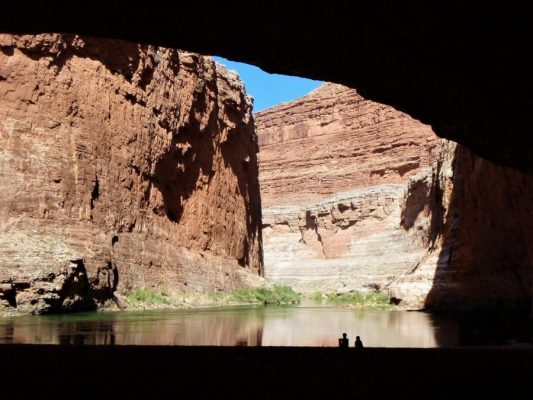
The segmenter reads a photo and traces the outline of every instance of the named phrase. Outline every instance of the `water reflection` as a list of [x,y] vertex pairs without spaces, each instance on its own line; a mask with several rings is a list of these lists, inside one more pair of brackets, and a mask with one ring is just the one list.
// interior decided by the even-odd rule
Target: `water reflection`
[[242,346],[337,346],[339,336],[344,332],[348,333],[351,348],[356,335],[361,336],[366,347],[448,347],[461,345],[463,334],[460,323],[452,318],[416,312],[361,310],[313,306],[295,307],[242,307],[189,310],[185,311],[93,313],[37,317],[21,317],[0,320],[0,343],[95,345],[197,345]]
[[[268,346],[338,346],[338,338],[342,332],[347,332],[351,347],[356,335],[360,335],[366,347],[439,347],[434,334],[434,326],[432,316],[426,313],[394,311],[352,310],[329,308],[302,308],[295,312],[291,309],[277,309],[270,312],[264,326],[263,345]],[[446,327],[450,336],[457,338],[457,333],[453,324]],[[450,347],[458,343],[452,339],[447,343]]]

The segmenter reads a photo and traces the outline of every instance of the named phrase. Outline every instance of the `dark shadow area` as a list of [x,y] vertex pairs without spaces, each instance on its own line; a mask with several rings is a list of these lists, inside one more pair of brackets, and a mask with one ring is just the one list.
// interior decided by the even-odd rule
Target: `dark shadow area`
[[184,202],[197,190],[198,180],[201,175],[208,175],[210,180],[215,150],[213,144],[213,136],[216,132],[217,126],[217,112],[210,112],[208,124],[203,131],[199,126],[200,122],[194,116],[195,111],[201,115],[206,112],[206,106],[202,100],[203,96],[196,96],[197,100],[193,103],[199,107],[191,110],[191,125],[182,129],[173,135],[172,142],[165,153],[157,160],[154,174],[151,178],[152,183],[160,192],[163,198],[164,210],[153,210],[159,215],[165,215],[172,221],[178,223],[182,217]]
[[16,293],[16,287],[14,283],[12,282],[5,282],[7,283],[3,283],[0,287],[0,300],[4,300],[11,307],[17,308]]
[[[384,398],[435,399],[517,397],[518,393],[527,393],[533,390],[533,383],[528,366],[533,363],[533,350],[459,349],[375,349],[302,348],[215,347],[99,346],[45,346],[1,345],[1,351],[0,375],[7,384],[3,387],[3,396],[19,396],[23,387],[24,396],[35,398],[69,398],[82,387],[85,396],[100,397],[103,389],[106,395],[118,398],[158,398],[188,395],[197,399],[274,399],[307,398],[311,399]],[[30,386],[27,379],[30,371],[34,371]],[[393,369],[384,376],[383,369]]]
[[[90,280],[90,296],[96,303],[103,304],[107,301],[112,300],[116,301],[115,292],[119,283],[119,274],[117,266],[109,259],[104,266],[97,268],[96,273]],[[117,237],[114,235],[113,239]]]
[[[405,201],[405,205],[402,210],[400,224],[406,230],[412,229],[420,214],[425,213],[429,215],[430,219],[429,229],[427,233],[426,246],[431,250],[434,248],[437,237],[441,234],[445,209],[443,202],[443,194],[439,179],[441,172],[442,164],[442,160],[438,160],[430,180],[426,179],[418,180],[413,180],[409,183],[408,190],[408,195]],[[419,226],[418,229],[424,229],[424,226]]]
[[404,208],[402,209],[401,222],[401,226],[406,230],[411,229],[420,213],[428,207],[430,200],[430,193],[431,189],[426,181],[414,181],[409,184],[409,195],[406,199]]
[[428,314],[433,326],[433,332],[437,346],[442,348],[453,347],[502,347],[509,348],[518,347],[522,349],[533,348],[533,322],[522,313],[503,310],[485,309],[463,311],[456,310],[446,311],[434,311]]
[[95,180],[92,192],[91,193],[90,207],[92,211],[93,210],[95,206],[95,203],[98,199],[100,195],[99,183],[98,176],[95,176]]
[[476,340],[485,341],[489,344],[498,344],[506,337],[531,335],[529,324],[522,322],[531,316],[533,260],[531,254],[533,243],[533,178],[508,168],[497,166],[488,161],[478,157],[465,147],[458,146],[453,155],[453,181],[438,173],[434,182],[437,204],[442,203],[442,191],[446,186],[452,190],[445,217],[437,215],[435,240],[441,245],[433,286],[426,299],[426,307],[431,310],[461,310],[462,332],[466,344]]
[[[40,60],[44,56],[50,57],[49,67],[56,67],[59,74],[61,70],[71,58],[79,54],[92,59],[102,62],[111,72],[121,74],[130,82],[138,68],[141,58],[141,52],[147,52],[148,45],[140,45],[126,41],[108,40],[104,38],[93,38],[89,36],[85,36],[79,39],[73,34],[64,34],[60,43],[42,43],[39,41],[50,39],[42,39],[38,38],[33,46],[25,49],[20,49],[26,56],[36,61]],[[148,62],[145,65],[145,80],[141,86],[144,89],[151,78],[149,74],[149,66],[155,64]],[[13,47],[0,46],[4,53],[13,51]]]
[[[0,46],[0,52],[9,57],[14,55],[15,46]],[[6,80],[7,78],[2,77],[2,80]]]
[[463,346],[492,346],[515,345],[533,345],[533,322],[525,314],[518,312],[508,312],[480,311],[478,310],[474,312],[459,313],[459,343]]
[[111,243],[112,247],[117,243],[119,242],[119,236],[115,235],[112,238],[112,239]]
[[[229,131],[226,140],[221,143],[221,150],[224,162],[228,164],[237,178],[238,186],[238,194],[243,197],[246,207],[246,219],[247,239],[244,245],[243,255],[238,261],[239,265],[246,267],[250,265],[250,243],[258,240],[259,246],[260,268],[263,269],[262,240],[261,224],[262,226],[261,202],[258,175],[259,177],[257,153],[259,151],[253,118],[244,125],[241,118],[242,112],[234,102],[224,102],[224,113],[235,127]],[[240,105],[248,104],[241,93]],[[242,154],[248,154],[243,160]],[[259,274],[265,274],[262,269]]]
[[53,298],[45,299],[45,303],[48,299],[50,306],[45,313],[68,312],[74,312],[91,311],[96,310],[96,304],[90,293],[90,286],[84,262],[82,259],[70,260],[70,270],[58,294],[57,298]]
[[[533,62],[527,52],[533,32],[531,6],[506,3],[469,5],[456,1],[441,3],[352,2],[312,3],[302,6],[301,1],[289,0],[279,4],[219,2],[169,4],[156,1],[149,7],[138,8],[123,0],[111,3],[85,2],[74,8],[60,1],[54,8],[45,3],[33,2],[27,7],[19,7],[16,3],[4,2],[0,20],[0,31],[17,33],[67,32],[99,37],[119,38],[135,43],[147,43],[190,50],[204,54],[214,54],[256,65],[267,71],[341,83],[354,88],[367,99],[391,105],[432,126],[437,134],[469,146],[479,154],[494,161],[533,173],[533,160],[529,146],[523,145],[530,142],[530,111],[533,105],[530,94],[533,90]],[[139,60],[122,58],[122,48],[91,47],[90,51],[113,70],[128,76]],[[149,81],[151,75],[147,71],[142,80]],[[203,23],[198,25],[196,16],[201,16]]]

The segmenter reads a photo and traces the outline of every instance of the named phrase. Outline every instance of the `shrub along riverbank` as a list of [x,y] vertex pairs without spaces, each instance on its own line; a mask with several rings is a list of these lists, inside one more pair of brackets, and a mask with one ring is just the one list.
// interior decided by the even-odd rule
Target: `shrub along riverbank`
[[[253,304],[274,305],[297,305],[303,300],[310,300],[333,306],[360,308],[370,308],[387,309],[397,307],[390,304],[390,298],[386,293],[378,292],[365,294],[354,292],[340,294],[319,292],[312,294],[302,294],[297,292],[289,286],[275,285],[269,288],[239,288],[229,292],[221,292],[205,294],[185,294],[173,293],[163,288],[155,288],[141,287],[130,290],[124,297],[120,296],[119,300],[126,310],[136,310],[179,309]],[[23,315],[15,310],[0,308],[0,317],[7,317]],[[111,311],[115,307],[105,308]]]
[[317,292],[311,296],[311,299],[328,303],[334,305],[375,308],[387,308],[394,307],[391,303],[389,295],[383,292],[376,292],[366,293],[352,292],[339,294],[335,293],[325,293]]
[[164,289],[138,288],[131,290],[127,295],[125,299],[129,309],[187,308],[209,306],[218,306],[242,304],[287,305],[295,305],[306,299],[336,306],[341,306],[363,308],[386,308],[395,307],[390,304],[390,297],[385,293],[380,292],[366,293],[353,292],[340,294],[334,293],[315,293],[307,296],[299,293],[289,286],[275,285],[269,288],[239,288],[229,292],[220,292],[200,295],[184,294],[173,294]]
[[126,303],[130,309],[182,308],[209,306],[217,306],[241,304],[287,305],[300,303],[301,295],[288,286],[281,286],[275,285],[270,288],[239,288],[229,292],[222,292],[212,293],[205,295],[177,294],[173,294],[163,289],[155,289],[143,287],[133,289],[126,296]]
[[274,285],[272,288],[240,288],[228,293],[217,293],[212,295],[213,300],[230,303],[232,302],[253,304],[276,305],[282,305],[297,304],[300,302],[302,295],[294,291],[291,287],[287,286]]

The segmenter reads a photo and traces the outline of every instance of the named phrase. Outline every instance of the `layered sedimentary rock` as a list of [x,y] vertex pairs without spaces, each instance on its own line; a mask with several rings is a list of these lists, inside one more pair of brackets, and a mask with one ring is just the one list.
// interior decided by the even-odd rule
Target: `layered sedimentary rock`
[[263,231],[266,277],[274,282],[291,284],[302,290],[349,290],[382,287],[416,263],[425,253],[426,245],[415,231],[403,229],[400,223],[410,178],[418,174],[427,174],[437,157],[439,141],[429,127],[390,107],[365,100],[355,90],[333,84],[325,84],[308,95],[293,102],[281,105],[256,115],[260,148],[260,176],[263,206]]
[[[263,211],[265,262],[266,276],[274,282],[293,284],[303,290],[387,290],[396,302],[415,308],[451,308],[509,306],[529,307],[532,301],[533,267],[533,178],[512,169],[498,166],[473,154],[470,150],[445,140],[438,140],[428,127],[395,110],[360,98],[355,91],[334,85],[326,85],[306,97],[257,115],[261,148],[261,177],[264,202],[270,206]],[[345,124],[346,114],[353,122]],[[334,123],[337,129],[327,130]],[[334,121],[324,125],[320,121]],[[276,180],[276,170],[281,178]]]
[[207,57],[165,48],[71,35],[50,34],[33,36],[0,35],[0,188],[0,301],[25,310],[48,311],[93,307],[132,287],[155,286],[177,291],[199,291],[222,290],[246,283],[254,283],[261,271],[260,240],[260,203],[256,156],[257,147],[250,101],[237,77]]
[[306,96],[256,114],[256,119],[260,148],[261,188],[263,207],[267,208],[273,205],[311,203],[338,192],[387,183],[402,183],[422,168],[429,167],[436,158],[438,140],[431,128],[388,106],[369,101],[358,95],[355,90],[339,85],[328,83],[321,86]]

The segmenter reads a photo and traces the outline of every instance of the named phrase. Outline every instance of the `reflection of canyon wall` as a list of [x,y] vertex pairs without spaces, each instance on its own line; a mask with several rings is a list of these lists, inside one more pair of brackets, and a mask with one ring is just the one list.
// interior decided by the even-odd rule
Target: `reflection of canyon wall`
[[257,147],[250,101],[237,77],[207,57],[159,47],[68,35],[0,36],[0,188],[0,302],[40,310],[88,308],[94,300],[107,300],[114,290],[124,291],[134,286],[162,286],[179,291],[201,291],[230,288],[257,280],[261,269],[260,244],[260,206],[256,156]]
[[364,100],[354,91],[338,85],[327,84],[301,99],[257,114],[258,133],[261,147],[261,181],[264,203],[269,207],[263,210],[263,229],[266,277],[276,283],[289,283],[302,290],[353,290],[387,288],[393,296],[410,306],[451,307],[494,305],[516,303],[529,304],[531,297],[531,274],[533,255],[533,179],[515,171],[499,167],[475,156],[467,149],[437,138],[428,127],[389,107]]
[[230,311],[196,310],[191,312],[185,311],[178,313],[162,313],[152,312],[150,316],[133,313],[109,313],[96,319],[90,318],[86,320],[82,317],[77,318],[70,316],[66,319],[62,316],[44,319],[20,320],[16,319],[0,324],[0,342],[22,344],[74,344],[97,345],[179,345],[194,346],[198,345],[235,346],[261,346],[264,320],[264,309],[259,308],[245,313],[235,313]]
[[262,339],[262,346],[295,346],[338,347],[338,337],[344,332],[348,333],[350,347],[353,347],[356,334],[361,337],[366,347],[419,347],[419,348],[456,345],[456,327],[440,319],[441,328],[446,334],[446,338],[440,342],[436,340],[432,317],[427,313],[385,312],[369,310],[352,310],[329,308],[312,307],[298,309],[298,312],[282,311],[265,318]]

